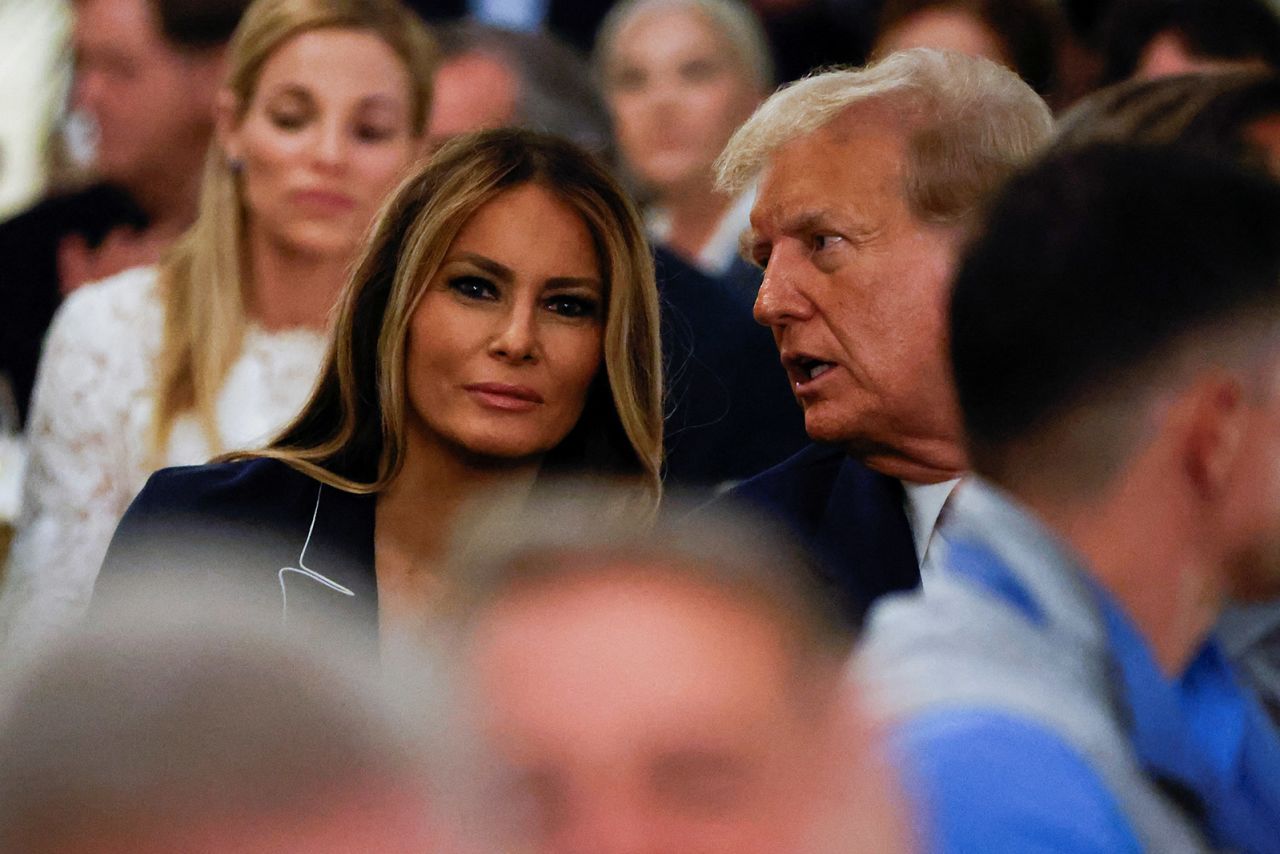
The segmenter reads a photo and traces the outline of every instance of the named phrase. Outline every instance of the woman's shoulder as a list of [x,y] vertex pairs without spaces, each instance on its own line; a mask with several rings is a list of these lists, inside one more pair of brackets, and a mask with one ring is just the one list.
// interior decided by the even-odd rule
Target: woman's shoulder
[[101,330],[107,324],[113,329],[135,327],[138,322],[152,322],[159,319],[162,311],[157,290],[157,268],[149,266],[129,269],[110,277],[78,288],[66,298],[60,311],[65,323],[70,318],[87,330]]
[[319,484],[312,478],[276,459],[252,458],[241,460],[161,469],[152,475],[130,509],[130,513],[160,514],[168,516],[190,514],[229,518],[261,518],[273,509],[284,510],[300,499],[314,496]]

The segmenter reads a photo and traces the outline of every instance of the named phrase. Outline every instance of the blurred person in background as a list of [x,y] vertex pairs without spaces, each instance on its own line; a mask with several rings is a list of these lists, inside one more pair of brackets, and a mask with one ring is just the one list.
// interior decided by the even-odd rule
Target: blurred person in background
[[0,640],[28,647],[84,611],[114,527],[151,472],[166,465],[201,463],[223,450],[265,442],[296,414],[320,371],[328,319],[377,207],[422,151],[435,57],[433,44],[420,22],[396,0],[256,0],[231,44],[226,85],[218,96],[218,140],[208,153],[198,221],[157,267],[135,269],[79,291],[60,309],[44,352],[28,433],[30,452],[22,510],[0,601]]
[[1044,98],[1050,99],[1056,87],[1056,66],[1060,40],[1066,28],[1056,0],[887,0],[881,8],[878,33],[871,52],[877,56],[914,47],[949,49],[976,56],[985,56],[1014,70]]
[[695,525],[671,525],[669,516],[653,528],[634,517],[600,512],[615,502],[604,492],[573,483],[523,516],[487,516],[464,531],[450,561],[451,594],[446,598],[437,654],[445,658],[460,708],[497,764],[501,811],[525,816],[532,851],[583,854],[684,852],[688,854],[848,854],[910,851],[895,780],[880,760],[878,739],[865,721],[842,673],[850,638],[803,566],[805,560],[758,520],[704,514]]
[[1232,599],[1263,601],[1280,596],[1280,184],[1223,160],[1168,148],[1094,146],[1052,154],[1010,183],[959,268],[951,304],[951,353],[974,476],[957,489],[936,578],[918,597],[888,597],[872,612],[860,663],[871,703],[888,717],[934,851],[1275,851],[1280,835],[1280,738],[1227,660],[1213,626]]
[[748,221],[754,193],[750,187],[733,197],[716,189],[713,163],[734,131],[747,119],[772,87],[773,70],[763,31],[750,8],[735,0],[625,0],[612,9],[598,36],[593,63],[614,120],[623,167],[638,184],[646,203],[650,235],[710,276],[725,276],[738,258],[738,240]]
[[[654,251],[661,312],[665,389],[664,432],[665,478],[668,483],[707,488],[748,477],[786,458],[805,443],[799,411],[791,403],[769,336],[750,319],[750,291],[704,273],[676,253],[660,245]],[[444,58],[438,76],[429,133],[433,146],[461,133],[489,127],[515,126],[554,133],[581,144],[614,166],[616,149],[608,112],[586,64],[576,52],[547,35],[521,34],[464,22],[441,29]]]
[[167,469],[153,476],[126,514],[111,546],[98,587],[139,572],[170,578],[210,575],[241,587],[256,598],[278,603],[284,616],[337,609],[388,647],[419,632],[441,591],[440,565],[462,503],[499,488],[516,496],[494,512],[521,512],[540,503],[539,483],[549,475],[566,472],[621,481],[629,513],[645,518],[659,502],[662,429],[657,297],[649,254],[637,212],[616,181],[587,153],[559,139],[523,130],[498,129],[458,138],[438,151],[388,202],[358,263],[339,308],[319,381],[299,414],[268,447],[205,466]]
[[272,628],[258,606],[213,589],[148,585],[104,607],[95,621],[58,640],[25,667],[7,674],[0,692],[0,850],[28,854],[225,854],[324,854],[355,851],[388,854],[499,850],[449,845],[426,719],[406,713],[418,687],[393,694],[375,675],[378,668],[355,652],[343,624],[318,624],[304,639]]
[[1241,69],[1280,69],[1280,18],[1271,0],[1115,0],[1099,25],[1099,42],[1103,63],[1100,85],[1109,85],[1132,77],[1147,78],[1197,71]]
[[[1062,117],[1053,145],[1054,150],[1067,150],[1104,142],[1149,145],[1172,145],[1213,157],[1226,159],[1280,178],[1280,75],[1269,71],[1238,71],[1207,74],[1186,74],[1150,80],[1135,80],[1104,89],[1083,100]],[[1238,603],[1227,610],[1217,629],[1226,653],[1240,670],[1240,675],[1256,690],[1274,719],[1280,723],[1280,606],[1274,603]]]
[[75,62],[71,107],[91,121],[94,129],[92,171],[98,181],[83,189],[55,194],[0,226],[0,266],[6,271],[0,282],[0,371],[9,378],[21,415],[26,420],[43,339],[62,297],[81,285],[139,265],[152,263],[195,219],[201,168],[214,127],[214,99],[223,78],[225,46],[249,0],[75,0],[72,41]]
[[520,127],[564,137],[612,166],[615,161],[613,138],[607,108],[592,82],[586,62],[577,51],[547,32],[517,32],[472,22],[460,22],[438,28],[441,56],[428,131],[429,144],[433,151],[455,136],[487,128]]
[[1044,101],[1012,71],[991,61],[948,51],[917,49],[898,52],[862,69],[831,71],[808,78],[773,95],[733,137],[720,160],[720,181],[732,190],[759,176],[760,184],[744,249],[765,272],[754,310],[757,321],[770,326],[813,445],[731,491],[730,498],[757,506],[786,525],[821,557],[825,576],[855,622],[867,604],[884,592],[917,588],[942,506],[968,466],[946,353],[945,309],[951,275],[958,252],[986,199],[1020,164],[1029,160],[1049,137],[1053,122]]

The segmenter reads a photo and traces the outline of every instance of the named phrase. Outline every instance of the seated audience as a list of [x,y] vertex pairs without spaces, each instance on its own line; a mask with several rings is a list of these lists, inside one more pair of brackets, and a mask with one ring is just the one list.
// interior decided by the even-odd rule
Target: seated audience
[[986,59],[925,49],[898,52],[865,68],[821,73],[778,92],[735,134],[720,161],[720,181],[733,189],[763,173],[746,248],[765,272],[754,315],[771,328],[814,446],[734,489],[731,495],[777,517],[824,559],[826,576],[853,620],[881,592],[916,588],[942,505],[968,464],[946,356],[945,306],[955,257],[987,195],[1047,140],[1053,123],[1044,102],[1013,72]]
[[751,10],[736,0],[625,0],[614,7],[602,26],[595,50],[596,71],[615,124],[622,161],[628,173],[639,185],[646,204],[650,236],[711,276],[725,276],[738,258],[739,235],[746,227],[754,193],[749,187],[733,197],[716,189],[713,163],[735,129],[743,123],[772,87],[772,67],[763,32]]
[[[805,444],[800,413],[792,404],[786,382],[768,334],[751,320],[748,290],[706,275],[668,249],[658,246],[654,251],[660,300],[665,389],[664,447],[666,455],[665,482],[703,489],[746,478],[779,462]],[[516,126],[555,133],[585,145],[595,153],[614,151],[607,113],[584,62],[571,51],[547,37],[512,33],[464,24],[442,31],[445,58],[438,75],[429,135],[436,143],[466,131],[499,126]]]
[[888,0],[881,8],[878,34],[873,47],[873,55],[885,55],[895,51],[917,47],[949,49],[976,56],[984,56],[1012,68],[1042,96],[1048,98],[1055,89],[1057,53],[1066,26],[1055,0]]
[[661,455],[661,388],[657,297],[639,216],[619,186],[597,162],[569,143],[524,130],[482,131],[447,144],[388,203],[344,293],[318,383],[296,419],[266,448],[211,465],[163,470],[153,476],[125,516],[113,541],[99,586],[139,570],[166,576],[211,574],[279,603],[285,615],[337,608],[387,643],[415,631],[440,590],[439,565],[461,503],[486,489],[506,488],[536,506],[539,477],[559,471],[626,480],[631,512],[644,513],[658,502]]
[[222,79],[225,47],[248,0],[74,0],[73,50],[75,57],[72,105],[92,119],[96,132],[94,170],[99,180],[87,188],[51,196],[0,226],[0,372],[7,376],[25,422],[43,339],[60,302],[72,289],[136,265],[152,263],[195,219],[201,168],[214,126],[214,99]]
[[487,517],[463,536],[453,559],[453,594],[447,598],[440,649],[457,685],[461,717],[471,722],[498,765],[502,812],[526,811],[532,852],[684,852],[688,854],[891,854],[908,850],[894,778],[880,761],[878,744],[848,693],[843,664],[850,639],[797,556],[758,521],[705,516],[695,526],[649,525],[620,514],[601,514],[611,496],[575,484],[519,517]]
[[1103,67],[1100,84],[1110,85],[1132,77],[1149,78],[1198,71],[1280,68],[1280,19],[1274,6],[1267,0],[1116,0],[1099,26]]
[[256,0],[230,47],[228,80],[218,99],[219,140],[208,156],[199,221],[158,267],[132,270],[76,293],[61,309],[46,346],[29,429],[30,449],[24,503],[0,602],[0,639],[26,648],[83,612],[115,525],[151,472],[166,465],[202,463],[221,450],[265,442],[297,413],[321,367],[326,324],[362,237],[381,202],[419,153],[429,104],[433,48],[424,28],[397,0]]
[[1280,740],[1254,698],[1241,687],[1212,628],[1229,600],[1274,598],[1280,588],[1280,185],[1227,163],[1170,149],[1094,147],[1054,155],[1011,182],[958,270],[950,313],[951,354],[974,476],[956,491],[937,577],[920,596],[887,598],[872,614],[860,665],[873,701],[888,717],[934,851],[1275,851],[1280,832]]
[[245,613],[257,613],[251,604],[183,590],[129,589],[130,603],[104,609],[102,624],[80,627],[0,685],[0,765],[0,850],[28,854],[333,854],[358,851],[385,854],[501,850],[445,847],[447,825],[434,792],[433,750],[422,723],[403,713],[401,697],[388,696],[371,665],[352,652],[340,625],[320,626],[306,638],[286,637]]

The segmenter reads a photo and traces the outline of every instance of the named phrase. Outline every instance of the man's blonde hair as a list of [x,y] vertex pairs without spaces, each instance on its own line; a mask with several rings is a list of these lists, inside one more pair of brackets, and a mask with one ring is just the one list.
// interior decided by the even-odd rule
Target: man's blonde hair
[[1054,126],[1048,106],[1017,74],[992,61],[951,52],[920,48],[899,52],[862,68],[832,70],[815,74],[783,88],[767,99],[734,135],[716,163],[718,185],[723,191],[738,192],[763,169],[769,157],[784,144],[822,129],[855,106],[872,104],[886,108],[899,117],[908,139],[904,193],[913,214],[926,223],[953,224],[966,221],[998,185],[1046,143]]

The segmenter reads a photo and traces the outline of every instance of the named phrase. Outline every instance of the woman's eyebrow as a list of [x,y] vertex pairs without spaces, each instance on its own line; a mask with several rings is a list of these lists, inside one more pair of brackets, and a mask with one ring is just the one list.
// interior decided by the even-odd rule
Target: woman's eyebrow
[[470,252],[461,252],[451,260],[458,260],[465,261],[479,268],[490,275],[504,282],[511,282],[515,277],[514,271],[503,264],[481,255]]

